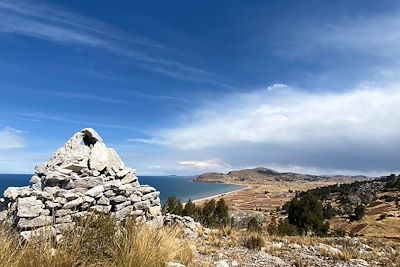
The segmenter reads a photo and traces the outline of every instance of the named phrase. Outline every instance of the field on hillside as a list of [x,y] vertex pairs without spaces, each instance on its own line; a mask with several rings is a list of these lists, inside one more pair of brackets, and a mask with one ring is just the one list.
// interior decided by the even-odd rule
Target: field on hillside
[[[304,181],[285,182],[279,181],[267,181],[263,183],[240,183],[250,187],[238,192],[234,192],[223,196],[231,211],[259,212],[263,213],[268,221],[271,216],[278,217],[283,216],[275,211],[284,204],[294,198],[296,191],[305,191],[319,187],[322,187],[339,183],[349,183],[353,181],[332,181],[327,180],[323,181],[312,182]],[[400,211],[394,202],[387,202],[379,200],[372,205],[366,207],[365,215],[360,221],[353,221],[348,218],[340,217],[336,217],[330,220],[331,229],[342,229],[351,234],[370,237],[400,238]]]

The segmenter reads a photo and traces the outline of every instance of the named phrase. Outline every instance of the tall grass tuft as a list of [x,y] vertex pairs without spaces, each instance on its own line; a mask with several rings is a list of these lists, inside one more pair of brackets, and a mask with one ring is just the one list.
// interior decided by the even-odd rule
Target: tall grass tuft
[[188,266],[192,264],[194,256],[193,253],[188,244],[182,241],[179,229],[175,228],[163,228],[158,230],[147,227],[141,224],[136,224],[133,220],[129,220],[117,241],[119,248],[115,256],[116,262],[115,261],[116,266],[127,267],[150,267],[163,266],[165,262],[172,261],[177,261]]
[[24,242],[19,238],[19,234],[6,225],[0,225],[0,265],[11,267],[39,267],[43,266],[50,267],[100,266],[131,267],[163,267],[167,261],[176,261],[191,267],[194,260],[194,255],[190,245],[180,235],[178,229],[172,228],[153,229],[141,224],[136,224],[132,218],[123,226],[117,226],[114,220],[106,215],[96,215],[77,222],[77,226],[63,234],[61,241],[56,244],[54,238],[50,236],[43,236],[29,242]]

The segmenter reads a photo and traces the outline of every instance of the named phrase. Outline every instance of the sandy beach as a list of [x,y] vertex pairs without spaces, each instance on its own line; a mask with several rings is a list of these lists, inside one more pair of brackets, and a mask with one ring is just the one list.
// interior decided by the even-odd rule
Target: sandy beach
[[200,202],[208,200],[215,198],[219,198],[224,197],[231,194],[243,191],[252,188],[251,186],[246,186],[246,187],[239,189],[224,193],[214,195],[207,197],[191,200],[195,203],[198,202]]

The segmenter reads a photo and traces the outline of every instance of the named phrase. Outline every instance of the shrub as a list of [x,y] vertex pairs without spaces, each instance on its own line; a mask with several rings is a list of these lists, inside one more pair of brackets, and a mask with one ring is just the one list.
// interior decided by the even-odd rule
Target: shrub
[[192,201],[190,198],[187,203],[185,205],[183,211],[183,215],[185,216],[189,216],[193,218],[197,217],[196,216],[196,206]]
[[365,207],[363,205],[359,205],[355,208],[354,212],[355,216],[354,217],[355,220],[360,220],[364,217],[365,213]]
[[213,226],[215,223],[215,216],[214,211],[215,213],[215,207],[216,203],[214,199],[211,199],[204,204],[201,211],[201,217],[200,219],[202,224],[209,227]]
[[379,218],[376,220],[383,220],[388,217],[388,214],[387,213],[384,213],[380,214]]
[[276,235],[278,232],[278,226],[276,220],[276,218],[272,218],[271,222],[268,224],[267,228],[267,232],[271,235]]
[[247,228],[248,231],[257,232],[261,232],[261,230],[262,230],[260,225],[254,216],[249,222]]
[[182,215],[183,213],[183,206],[180,200],[180,199],[175,196],[170,196],[165,203],[162,208],[163,215],[164,214],[169,213],[178,215]]
[[347,234],[346,230],[342,228],[336,228],[333,232],[333,236],[338,237],[345,237]]
[[324,219],[330,219],[334,217],[337,213],[337,212],[332,206],[329,202],[323,209],[323,213]]
[[400,175],[398,176],[393,175],[395,174],[391,174],[391,175],[387,177],[386,188],[387,189],[400,189]]
[[249,249],[260,249],[260,248],[265,246],[265,241],[263,237],[261,235],[257,234],[253,234],[249,236],[244,238],[243,242],[243,246],[247,247]]
[[287,207],[288,215],[288,222],[293,225],[296,226],[300,233],[301,234],[308,233],[306,232],[311,231],[318,235],[325,235],[329,228],[329,224],[324,224],[324,219],[323,208],[322,203],[318,200],[316,196],[311,193],[309,193],[299,198],[295,198],[289,202]]
[[167,200],[163,206],[162,209],[163,214],[169,213],[184,216],[189,216],[207,227],[224,226],[231,224],[231,219],[228,212],[228,207],[226,204],[224,199],[222,198],[217,202],[213,199],[207,201],[200,207],[196,206],[190,199],[185,205],[184,208],[179,198],[172,196],[167,199]]
[[292,236],[300,234],[297,228],[297,227],[289,223],[287,219],[280,219],[278,225],[277,223],[277,227],[276,234],[283,236],[285,235]]
[[230,221],[229,215],[228,212],[228,207],[225,202],[223,198],[221,198],[216,204],[215,210],[214,215],[215,213],[215,222],[216,224],[226,226]]

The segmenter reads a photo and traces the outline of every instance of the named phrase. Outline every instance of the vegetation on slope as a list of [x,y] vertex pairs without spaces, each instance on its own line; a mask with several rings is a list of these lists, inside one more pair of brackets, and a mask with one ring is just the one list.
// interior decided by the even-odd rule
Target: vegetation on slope
[[162,211],[164,214],[169,213],[178,215],[183,216],[189,216],[193,218],[198,222],[207,227],[225,226],[230,224],[231,220],[228,213],[228,207],[225,202],[223,198],[217,201],[213,199],[205,202],[201,207],[196,205],[190,200],[185,204],[184,208],[179,198],[176,198],[176,196],[170,196],[167,200],[163,206]]
[[0,242],[2,246],[0,253],[0,261],[2,266],[17,267],[30,267],[47,266],[51,267],[86,266],[107,266],[130,267],[154,267],[164,266],[166,262],[171,261],[181,262],[187,266],[191,266],[193,262],[193,253],[188,244],[182,237],[179,229],[164,227],[160,229],[150,229],[145,225],[135,223],[134,219],[128,219],[123,225],[117,226],[114,220],[106,215],[98,215],[79,221],[78,225],[64,234],[61,241],[56,244],[52,238],[44,236],[30,242],[22,242],[18,234],[6,225],[0,225]]

